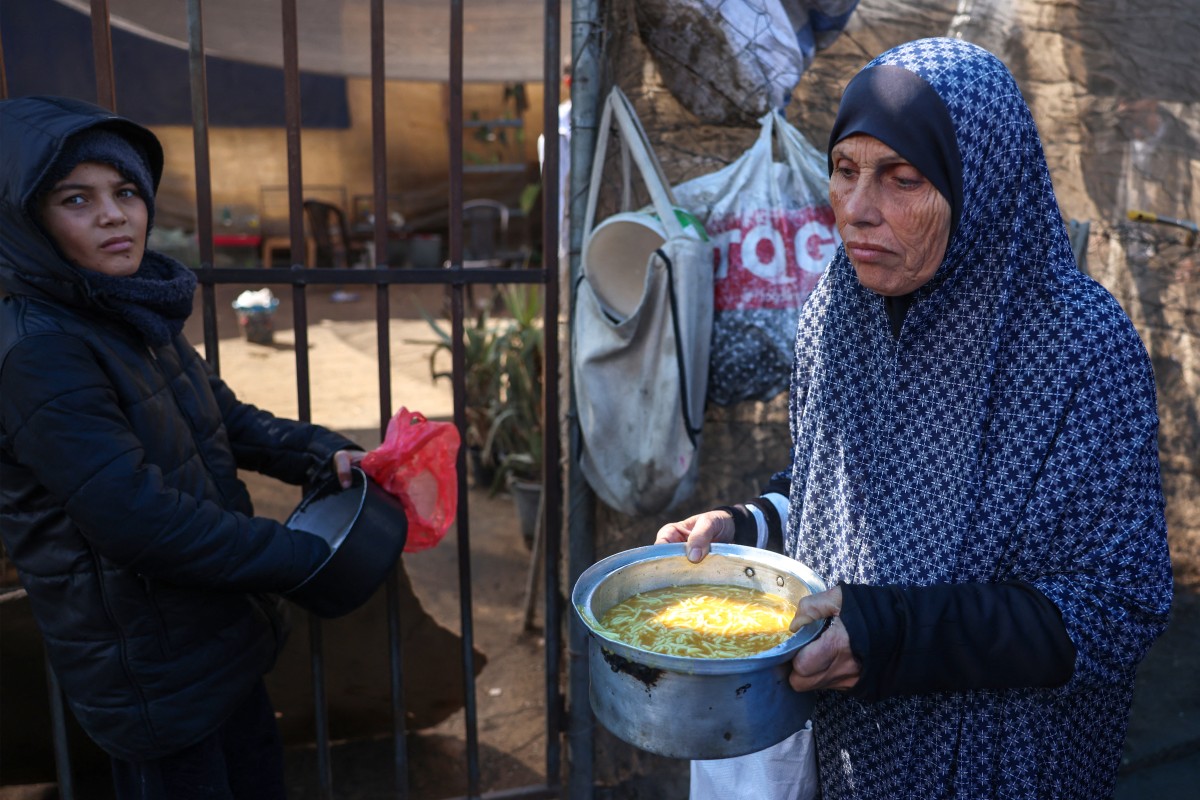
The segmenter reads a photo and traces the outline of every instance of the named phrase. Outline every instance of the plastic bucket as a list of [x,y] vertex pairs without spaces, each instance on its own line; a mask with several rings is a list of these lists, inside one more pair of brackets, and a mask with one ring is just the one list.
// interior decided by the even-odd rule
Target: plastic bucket
[[[639,211],[614,214],[595,227],[584,243],[582,257],[589,284],[606,308],[613,314],[621,318],[627,318],[635,312],[642,298],[649,258],[666,240],[666,232],[658,215],[650,212]],[[675,209],[676,216],[687,234],[693,235],[703,241],[709,240],[704,227],[692,214],[682,209]]]
[[239,309],[235,310],[240,327],[247,341],[259,344],[272,344],[274,331],[273,322],[274,309],[255,308],[251,309]]
[[279,300],[270,294],[269,290],[265,289],[257,292],[247,291],[232,303],[240,327],[247,341],[260,344],[272,344],[274,331],[273,316],[279,304]]

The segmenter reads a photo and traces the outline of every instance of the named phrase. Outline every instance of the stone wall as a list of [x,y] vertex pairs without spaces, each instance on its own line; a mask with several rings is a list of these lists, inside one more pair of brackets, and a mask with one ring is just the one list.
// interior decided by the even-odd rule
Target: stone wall
[[[825,145],[843,86],[870,57],[909,39],[955,32],[989,46],[1005,58],[1027,98],[1039,127],[1064,217],[1091,223],[1086,269],[1115,294],[1137,324],[1158,371],[1164,467],[1173,500],[1178,500],[1174,524],[1195,531],[1199,522],[1185,507],[1196,491],[1200,465],[1200,283],[1195,242],[1188,246],[1180,229],[1132,224],[1123,217],[1128,208],[1140,208],[1170,217],[1200,220],[1200,143],[1200,82],[1179,75],[1200,39],[1200,22],[1186,0],[1104,0],[1084,6],[1062,0],[997,0],[960,4],[921,0],[863,3],[840,38],[819,55],[802,80],[785,113],[819,149]],[[710,172],[734,160],[753,140],[758,130],[702,124],[669,93],[640,37],[632,0],[614,0],[608,9],[605,90],[616,82],[630,96],[672,184]],[[786,464],[786,410],[749,404],[747,408],[711,409],[706,422],[702,484],[681,513],[741,499],[775,468],[752,463],[744,442],[783,444],[782,463]],[[598,550],[604,554],[646,541],[656,526],[602,514]],[[615,201],[616,181],[606,174],[606,194],[610,209]],[[714,452],[736,441],[737,457]],[[975,13],[954,15],[959,6]]]

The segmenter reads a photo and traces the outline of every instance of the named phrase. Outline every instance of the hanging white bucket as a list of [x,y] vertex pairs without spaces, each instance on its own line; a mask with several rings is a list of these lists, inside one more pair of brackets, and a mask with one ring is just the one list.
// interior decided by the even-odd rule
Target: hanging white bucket
[[[666,232],[657,214],[640,211],[613,214],[593,229],[583,246],[582,258],[589,282],[593,290],[609,312],[622,320],[633,314],[642,298],[650,255],[666,242]],[[708,237],[702,224],[690,212],[675,208],[675,213],[685,232],[707,242]]]

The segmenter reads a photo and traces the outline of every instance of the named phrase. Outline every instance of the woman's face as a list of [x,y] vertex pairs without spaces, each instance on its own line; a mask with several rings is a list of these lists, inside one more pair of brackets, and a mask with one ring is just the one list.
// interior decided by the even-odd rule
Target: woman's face
[[915,167],[878,139],[864,134],[856,134],[841,140],[832,149],[833,171],[830,180],[830,199],[835,218],[847,255],[863,287],[885,296],[900,296],[912,292],[930,280],[943,259],[950,234],[951,209],[948,201]]
[[42,225],[51,236],[61,253],[72,263],[85,269],[116,277],[131,275],[140,267],[146,244],[148,214],[146,205],[136,186],[110,165],[84,161],[53,187],[40,201],[39,210]]

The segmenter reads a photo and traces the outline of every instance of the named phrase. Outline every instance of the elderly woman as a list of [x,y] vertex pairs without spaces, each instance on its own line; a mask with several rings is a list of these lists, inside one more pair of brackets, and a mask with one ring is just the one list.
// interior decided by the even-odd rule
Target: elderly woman
[[1136,666],[1166,624],[1172,589],[1156,444],[1157,420],[1153,374],[1144,346],[1114,298],[1076,268],[1033,119],[1011,75],[997,58],[965,41],[934,39],[904,44],[873,60],[847,85],[828,150],[831,200],[843,243],[801,315],[790,401],[792,466],[773,477],[764,496],[662,527],[658,542],[686,542],[691,560],[703,559],[711,542],[738,542],[774,548],[808,564],[835,588],[802,601],[792,627],[821,616],[832,621],[826,632],[794,657],[790,682],[797,691],[816,690],[814,725],[823,798],[1096,798],[1113,792],[1130,708]]

